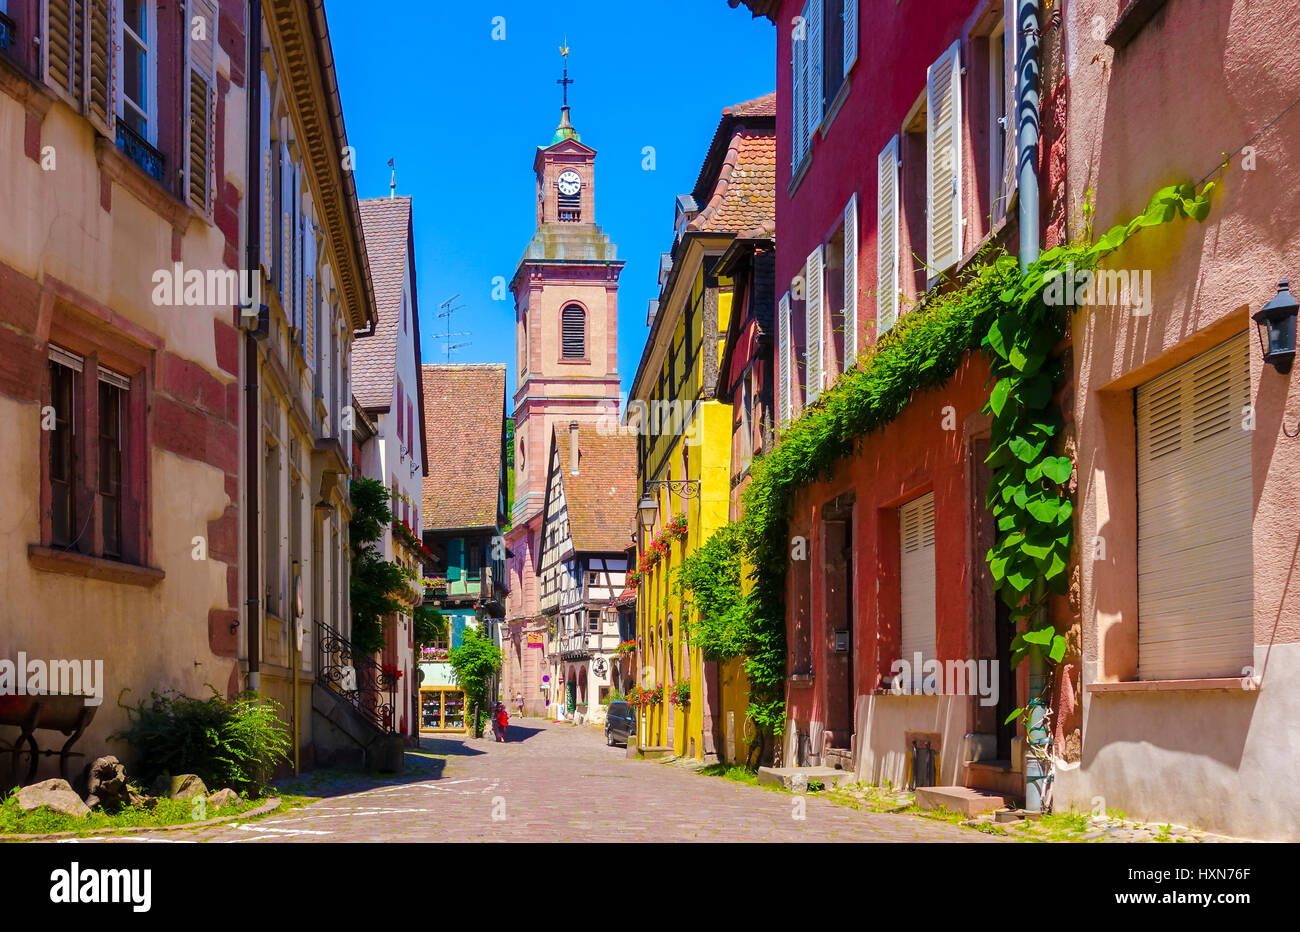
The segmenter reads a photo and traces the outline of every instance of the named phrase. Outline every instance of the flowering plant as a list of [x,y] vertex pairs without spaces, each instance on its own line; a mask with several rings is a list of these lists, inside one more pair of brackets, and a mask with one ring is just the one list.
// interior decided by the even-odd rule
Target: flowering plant
[[615,651],[620,657],[634,652],[636,648],[636,644],[635,640],[627,640],[619,643]]
[[392,679],[400,679],[403,675],[403,671],[394,665],[386,665],[382,667],[382,672],[385,677]]
[[687,521],[685,513],[681,513],[671,520],[664,529],[662,536],[666,538],[670,538],[679,541],[683,541],[687,538],[688,528]]
[[690,685],[689,681],[680,681],[675,684],[669,684],[669,700],[674,706],[684,707],[690,704]]
[[627,700],[632,706],[639,709],[661,705],[663,697],[663,686],[656,686],[651,688],[633,687],[628,693]]

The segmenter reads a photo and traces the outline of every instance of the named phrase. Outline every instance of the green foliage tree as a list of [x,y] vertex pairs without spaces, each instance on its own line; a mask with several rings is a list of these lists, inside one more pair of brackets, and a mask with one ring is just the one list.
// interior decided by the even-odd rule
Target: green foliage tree
[[503,659],[502,651],[479,629],[467,626],[464,630],[461,644],[450,651],[449,660],[454,680],[465,694],[467,714],[474,714],[473,726],[475,737],[481,737],[490,712],[488,707],[490,682],[501,670]]
[[407,610],[397,596],[407,584],[411,576],[395,563],[384,560],[377,543],[394,520],[389,504],[390,495],[386,486],[378,480],[362,478],[351,480],[350,489],[353,511],[349,524],[352,570],[350,586],[352,613],[352,642],[355,649],[368,656],[383,649],[382,617],[386,615]]
[[447,634],[447,620],[445,616],[432,606],[420,605],[415,608],[413,615],[415,649],[418,655],[419,651],[426,647],[431,646]]

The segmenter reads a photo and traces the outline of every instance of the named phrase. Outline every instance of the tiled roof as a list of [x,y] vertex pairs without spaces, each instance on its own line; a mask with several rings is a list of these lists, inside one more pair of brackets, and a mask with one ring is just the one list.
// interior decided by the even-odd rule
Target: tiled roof
[[425,410],[425,442],[429,470],[423,485],[424,526],[431,529],[496,527],[500,477],[502,468],[506,373],[505,364],[425,364],[422,369]]
[[757,116],[776,117],[776,92],[774,91],[757,98],[724,108],[723,113],[724,117],[731,116],[740,117]]
[[741,127],[732,137],[711,195],[706,206],[689,224],[688,231],[745,233],[763,229],[770,223],[774,229],[775,205],[775,188],[776,140],[774,135],[753,133]]
[[369,265],[375,294],[378,320],[375,333],[354,341],[352,359],[354,392],[364,408],[387,410],[392,403],[398,338],[402,305],[402,286],[407,267],[408,238],[411,227],[411,199],[407,197],[363,199],[359,203]]
[[629,546],[629,520],[637,508],[637,480],[636,439],[634,435],[613,433],[604,435],[593,424],[578,428],[579,472],[575,477],[570,471],[570,428],[566,425],[556,425],[554,433],[574,550],[589,552],[624,552]]

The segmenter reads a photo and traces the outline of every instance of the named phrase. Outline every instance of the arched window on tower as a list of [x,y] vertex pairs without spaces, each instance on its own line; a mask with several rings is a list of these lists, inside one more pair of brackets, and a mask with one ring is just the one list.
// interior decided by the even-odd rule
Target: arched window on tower
[[586,358],[585,323],[585,312],[580,306],[571,304],[565,307],[562,312],[562,356],[566,359],[582,359]]

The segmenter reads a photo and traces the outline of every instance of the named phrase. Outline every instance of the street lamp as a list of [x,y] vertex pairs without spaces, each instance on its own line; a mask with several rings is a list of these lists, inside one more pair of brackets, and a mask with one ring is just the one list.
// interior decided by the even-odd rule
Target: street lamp
[[1289,289],[1289,280],[1285,279],[1279,282],[1277,295],[1252,316],[1257,324],[1264,361],[1272,365],[1281,375],[1289,372],[1296,353],[1296,331],[1297,311],[1300,305]]
[[656,500],[647,492],[643,494],[638,506],[639,513],[642,526],[648,531],[652,529],[657,518],[658,508]]

